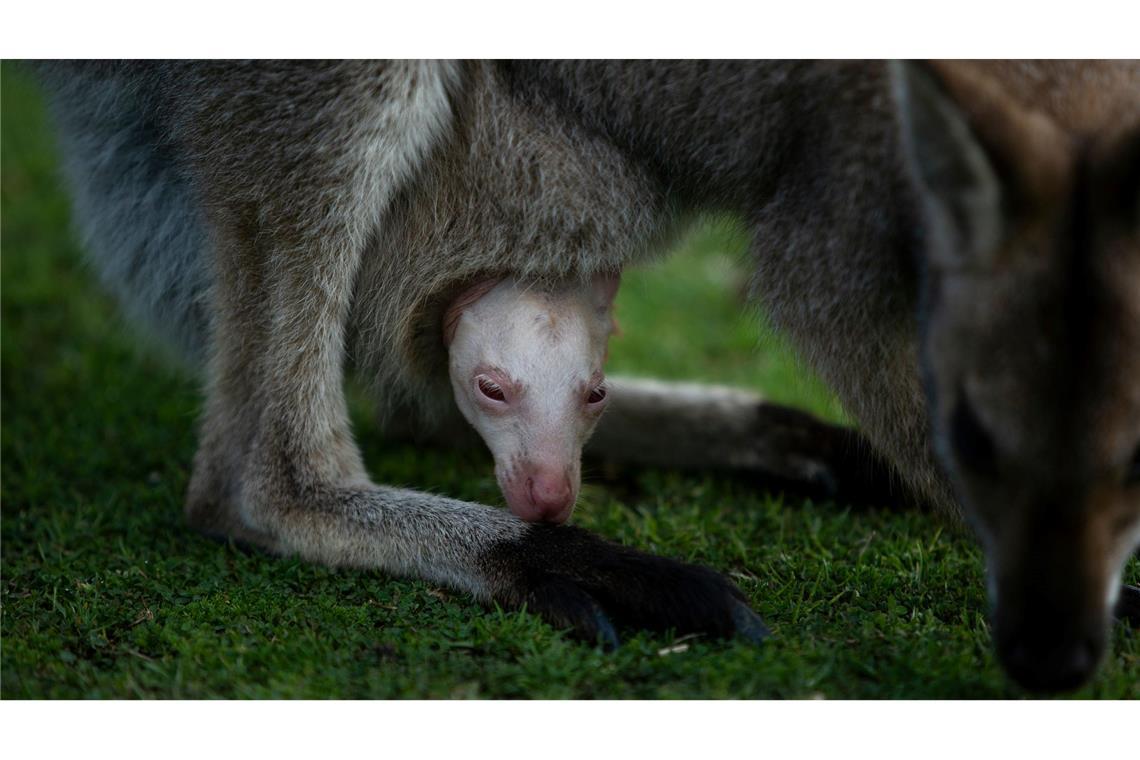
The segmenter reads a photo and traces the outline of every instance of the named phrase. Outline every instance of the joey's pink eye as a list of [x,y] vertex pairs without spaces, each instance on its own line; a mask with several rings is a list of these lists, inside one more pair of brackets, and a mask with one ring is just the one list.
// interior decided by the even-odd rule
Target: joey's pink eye
[[486,397],[492,400],[501,402],[505,402],[505,395],[502,388],[492,381],[486,378],[480,378],[478,381],[478,387],[481,393]]
[[598,386],[592,389],[588,397],[588,404],[594,404],[599,403],[605,399],[607,394],[606,388],[603,386]]

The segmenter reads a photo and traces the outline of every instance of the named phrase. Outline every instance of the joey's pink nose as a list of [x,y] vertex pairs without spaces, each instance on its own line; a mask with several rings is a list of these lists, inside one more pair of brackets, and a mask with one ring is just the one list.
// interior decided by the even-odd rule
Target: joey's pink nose
[[526,483],[529,506],[532,510],[530,518],[534,521],[561,523],[568,519],[574,505],[575,498],[569,478],[563,473],[537,472],[527,479]]

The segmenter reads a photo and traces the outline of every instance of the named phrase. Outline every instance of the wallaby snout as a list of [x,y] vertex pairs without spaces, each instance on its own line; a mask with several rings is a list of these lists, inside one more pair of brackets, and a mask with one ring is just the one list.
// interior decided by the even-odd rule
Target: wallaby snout
[[1000,610],[995,619],[995,638],[998,657],[1004,668],[1019,685],[1032,691],[1049,692],[1067,691],[1077,688],[1090,678],[1103,656],[1106,642],[1105,630],[1106,624],[1103,615],[1082,616],[1081,620],[1075,623],[1065,618],[1069,610],[1051,609],[1045,614],[1020,616]]
[[508,491],[508,506],[516,515],[529,522],[545,522],[559,524],[566,522],[575,505],[577,494],[570,475],[564,470],[545,468],[537,468],[520,478],[522,482]]
[[[1063,541],[1042,540],[1039,544],[1027,546],[1021,556],[994,558],[993,612],[992,616],[997,657],[1010,676],[1022,687],[1032,691],[1049,692],[1065,691],[1077,688],[1092,676],[1105,653],[1112,592],[1119,583],[1119,577],[1100,558],[1076,545],[1068,545]],[[1086,549],[1091,545],[1074,536]]]

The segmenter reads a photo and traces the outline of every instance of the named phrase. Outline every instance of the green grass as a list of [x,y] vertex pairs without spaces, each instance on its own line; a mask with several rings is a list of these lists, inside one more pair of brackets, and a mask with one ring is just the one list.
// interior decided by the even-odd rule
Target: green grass
[[[527,614],[484,608],[469,599],[427,584],[243,553],[186,531],[180,517],[201,397],[195,382],[137,345],[84,265],[72,235],[39,94],[22,71],[5,64],[2,85],[2,482],[2,697],[1001,697],[1019,694],[1000,674],[990,651],[980,553],[966,537],[924,515],[850,510],[840,505],[791,502],[729,480],[653,471],[635,474],[633,487],[618,492],[587,485],[576,522],[629,545],[717,567],[735,578],[776,633],[763,647],[694,639],[668,654],[671,638],[629,633],[622,649],[610,655],[579,644]],[[837,419],[840,410],[827,393],[797,369],[788,351],[740,312],[738,259],[745,241],[730,225],[698,228],[663,267],[627,275],[617,312],[626,334],[613,345],[612,370],[741,384]],[[371,470],[379,480],[412,485],[463,498],[500,503],[488,457],[390,445],[379,438],[365,404],[356,401],[353,415]],[[1140,651],[1137,634],[1118,628],[1106,666],[1082,696],[1136,697]],[[1128,578],[1140,580],[1135,561]]]

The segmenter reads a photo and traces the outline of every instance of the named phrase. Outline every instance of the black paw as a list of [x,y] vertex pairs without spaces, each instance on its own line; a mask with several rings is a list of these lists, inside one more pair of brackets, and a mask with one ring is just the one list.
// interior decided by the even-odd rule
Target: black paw
[[1140,588],[1123,584],[1114,609],[1114,616],[1119,620],[1133,627],[1140,628]]
[[868,440],[857,430],[828,423],[800,410],[769,403],[761,403],[756,410],[756,446],[766,451],[761,460],[779,465],[773,473],[762,469],[752,474],[752,481],[761,486],[818,499],[829,499],[852,505],[882,507],[901,510],[917,508],[927,510],[931,508],[924,498],[909,488],[892,465],[873,448]]
[[757,643],[770,634],[760,617],[749,608],[743,595],[730,580],[710,569],[644,553],[606,541],[584,530],[570,526],[533,525],[522,539],[498,544],[483,557],[488,575],[496,581],[498,600],[512,607],[526,607],[556,626],[571,629],[578,638],[612,647],[619,643],[614,625],[656,631],[672,630],[680,634],[700,633],[721,638],[740,636]]

